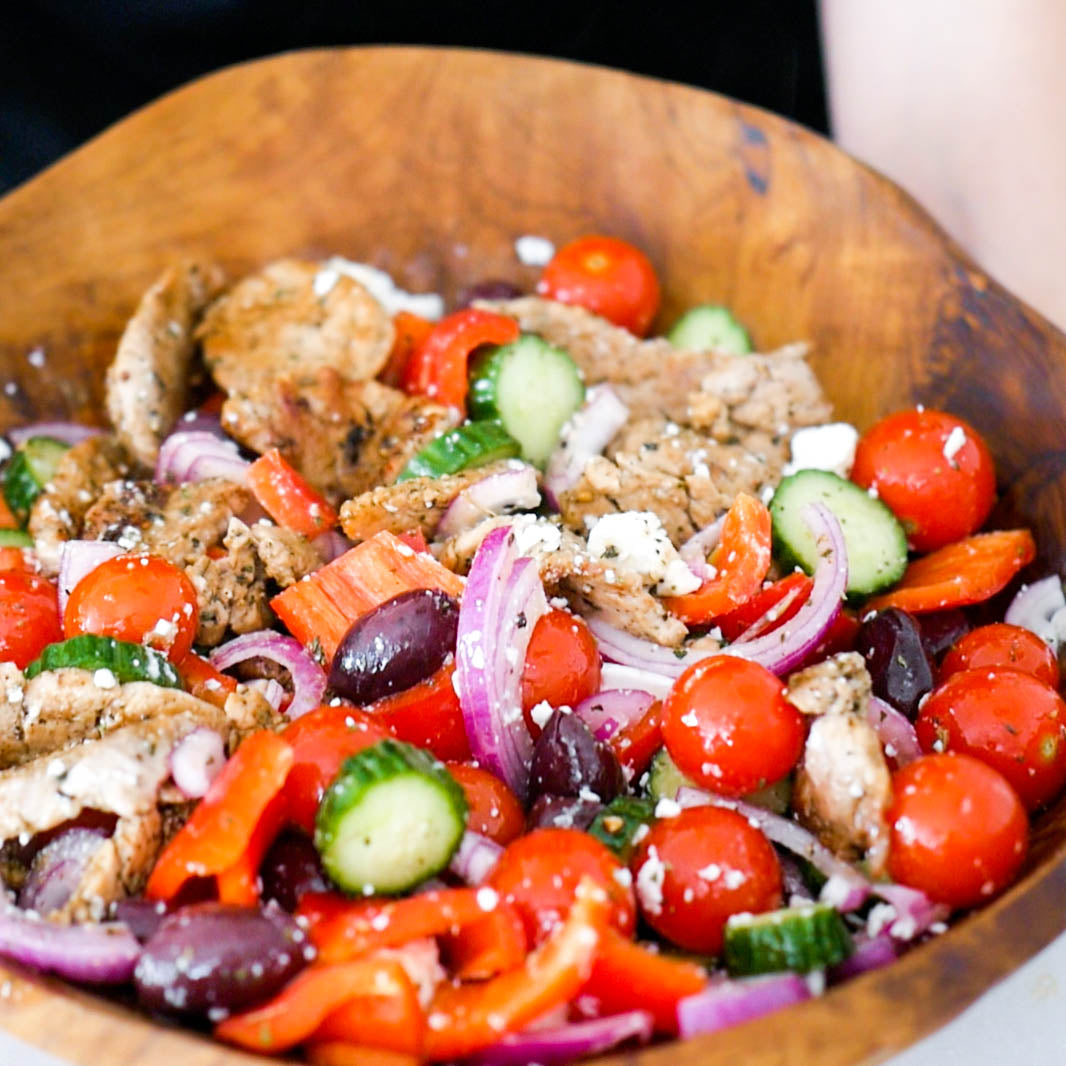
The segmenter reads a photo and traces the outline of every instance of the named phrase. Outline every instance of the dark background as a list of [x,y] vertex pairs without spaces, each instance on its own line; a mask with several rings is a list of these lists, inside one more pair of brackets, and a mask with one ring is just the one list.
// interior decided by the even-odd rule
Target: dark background
[[499,3],[429,4],[398,0],[336,0],[0,0],[0,193],[16,185],[129,112],[194,77],[235,62],[291,49],[323,45],[401,43],[473,46],[556,56],[613,66],[711,89],[782,113],[824,133],[827,123],[814,0],[698,0],[649,8],[625,3],[572,0],[568,5]]

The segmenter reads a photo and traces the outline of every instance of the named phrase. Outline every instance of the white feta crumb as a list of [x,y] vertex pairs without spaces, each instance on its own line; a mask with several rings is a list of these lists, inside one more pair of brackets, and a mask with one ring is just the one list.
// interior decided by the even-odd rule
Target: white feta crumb
[[62,777],[66,771],[66,766],[62,759],[54,758],[48,764],[46,768],[46,772],[49,777],[56,778]]
[[9,381],[4,386],[4,393],[8,396],[14,396],[18,390],[17,384],[13,381]]
[[530,709],[530,716],[533,721],[539,728],[543,729],[554,713],[554,709],[548,701],[543,700]]
[[550,240],[542,236],[530,235],[524,235],[517,238],[514,242],[515,253],[520,262],[528,266],[546,266],[555,255],[555,246]]
[[320,299],[324,298],[332,291],[340,277],[339,272],[334,269],[326,268],[318,270],[314,277],[312,285],[313,292],[316,297]]
[[511,526],[514,536],[515,548],[519,556],[533,557],[559,550],[562,543],[562,536],[560,528],[550,521],[532,516],[518,516]]
[[636,879],[636,891],[644,912],[655,915],[661,914],[663,901],[663,887],[666,870],[663,862],[659,855],[656,847],[652,844],[649,848],[647,858],[638,871]]
[[401,289],[389,274],[368,264],[351,261],[339,256],[333,256],[322,265],[320,272],[329,271],[349,277],[363,285],[391,316],[402,310],[413,313],[427,319],[435,321],[441,318],[444,312],[444,300],[439,294],[431,293],[414,294]]
[[118,681],[114,674],[110,669],[104,668],[100,668],[94,671],[93,678],[94,685],[101,689],[112,689],[118,687]]
[[722,874],[722,868],[716,863],[711,863],[697,871],[697,876],[703,880],[713,884]]
[[31,350],[27,356],[27,360],[31,366],[39,369],[45,365],[45,353],[43,348],[39,346]]
[[945,441],[942,450],[943,457],[954,465],[954,459],[958,452],[965,444],[967,440],[966,434],[962,427],[957,425],[953,427]]
[[24,688],[21,685],[13,684],[7,687],[6,692],[6,702],[10,704],[16,704],[22,702],[25,692]]
[[476,893],[476,901],[480,910],[487,912],[494,910],[497,906],[499,901],[499,897],[496,891],[487,886],[479,887]]
[[588,538],[589,553],[595,558],[611,562],[615,568],[638,572],[647,583],[656,585],[660,595],[681,595],[695,590],[701,583],[678,555],[658,516],[652,512],[625,511],[602,516],[591,528]]
[[12,449],[6,440],[0,438],[0,463],[5,461],[12,455]]
[[867,916],[866,934],[873,939],[897,920],[898,913],[895,907],[887,903],[877,903],[870,910]]
[[817,997],[824,993],[826,986],[826,980],[825,971],[821,969],[817,969],[809,972],[804,976],[811,995]]
[[788,476],[800,470],[811,469],[830,471],[842,477],[847,477],[854,462],[855,451],[859,436],[857,429],[848,423],[839,422],[799,429],[793,434],[791,442],[791,458],[784,468],[782,474]]
[[677,817],[681,812],[682,808],[676,801],[664,796],[658,802],[654,810],[655,817],[660,819]]
[[172,643],[178,632],[178,628],[174,622],[164,618],[160,618],[155,625],[148,636],[157,636],[168,645]]

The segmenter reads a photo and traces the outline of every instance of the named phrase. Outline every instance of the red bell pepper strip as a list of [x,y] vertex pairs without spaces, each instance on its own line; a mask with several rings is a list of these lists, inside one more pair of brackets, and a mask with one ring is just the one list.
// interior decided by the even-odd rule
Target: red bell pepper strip
[[423,341],[412,353],[406,364],[403,379],[403,391],[428,397],[443,405],[455,407],[464,414],[468,385],[467,365],[469,357],[477,348],[487,344],[502,345],[517,339],[520,331],[515,319],[481,309],[468,308],[450,314],[437,323]]
[[[715,623],[726,640],[732,642],[747,633],[752,639],[779,627],[794,616],[806,601],[813,586],[813,579],[798,570],[758,591],[742,605],[716,619]],[[758,629],[752,628],[758,623]]]
[[314,1066],[420,1066],[423,1060],[418,1056],[377,1048],[355,1045],[339,1041],[314,1041],[307,1044],[306,1051],[308,1061]]
[[686,960],[654,952],[626,938],[612,929],[608,929],[597,953],[590,978],[581,993],[598,1000],[600,1014],[607,1015],[634,1009],[647,1010],[654,1016],[656,1032],[676,1035],[678,1031],[677,1004],[683,998],[701,991],[708,984],[708,975],[702,967]]
[[219,707],[223,707],[228,696],[237,690],[238,684],[236,679],[219,671],[206,659],[190,651],[176,665],[186,690],[196,697]]
[[165,848],[150,875],[145,893],[149,899],[171,900],[189,878],[216,875],[234,866],[240,859],[266,808],[282,788],[293,761],[293,750],[282,738],[267,730],[251,734],[228,761],[184,826]]
[[434,323],[416,314],[401,310],[393,316],[394,341],[384,368],[378,376],[382,382],[396,388],[401,388],[407,364],[412,354],[426,338],[434,328]]
[[522,965],[528,949],[524,924],[518,910],[501,900],[500,904],[482,919],[442,938],[442,952],[452,972],[461,980],[484,980]]
[[768,571],[771,562],[772,528],[770,513],[760,500],[745,493],[739,493],[725,517],[718,544],[711,555],[710,563],[715,569],[715,575],[705,580],[700,588],[686,595],[663,598],[666,608],[688,625],[705,625],[748,600],[757,592]]
[[7,570],[16,570],[33,572],[34,568],[29,564],[25,553],[26,549],[13,546],[0,547],[0,571]]
[[254,829],[245,849],[235,864],[218,874],[216,879],[218,895],[220,902],[243,906],[254,906],[260,902],[261,885],[259,870],[266,853],[284,826],[286,819],[286,806],[284,796],[278,793],[268,804]]
[[335,527],[338,516],[331,504],[294,469],[276,448],[272,448],[252,463],[247,472],[248,485],[258,502],[278,524],[310,538]]
[[613,734],[607,742],[622,766],[629,780],[633,780],[646,770],[654,755],[662,746],[661,715],[662,705],[660,701],[655,701],[648,709],[641,718]]
[[439,987],[427,1012],[425,1055],[431,1061],[458,1059],[496,1043],[505,1033],[518,1031],[548,1011],[569,1002],[587,982],[610,918],[612,904],[606,892],[587,878],[579,883],[576,900],[563,924],[525,960],[524,965],[483,982],[456,985],[446,982]]
[[411,982],[395,959],[368,957],[354,962],[330,966],[316,963],[299,974],[275,998],[264,1004],[221,1022],[215,1029],[215,1035],[222,1040],[259,1052],[281,1052],[310,1038],[334,1011],[353,999],[404,997]]

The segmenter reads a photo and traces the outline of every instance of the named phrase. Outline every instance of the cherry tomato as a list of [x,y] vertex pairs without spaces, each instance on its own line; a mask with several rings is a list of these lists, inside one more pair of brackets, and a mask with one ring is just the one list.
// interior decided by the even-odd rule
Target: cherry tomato
[[646,333],[659,308],[660,288],[654,269],[646,256],[631,244],[617,238],[593,235],[579,238],[560,249],[546,266],[537,285],[537,293],[563,303],[582,306],[641,337]]
[[1022,627],[1005,623],[995,623],[979,627],[962,636],[945,657],[940,668],[941,681],[963,670],[1003,666],[1029,673],[1053,688],[1058,688],[1060,673],[1058,660],[1051,648],[1033,632]]
[[864,434],[858,443],[851,479],[866,489],[873,488],[906,528],[910,545],[915,551],[928,552],[976,532],[987,518],[995,499],[995,474],[993,461],[985,443],[972,427],[953,415],[930,409],[901,411],[879,421]]
[[689,667],[676,682],[663,703],[662,734],[667,751],[684,774],[721,795],[738,796],[753,792],[780,779],[792,769],[800,755],[806,734],[802,714],[784,698],[784,684],[763,666],[735,656],[719,655],[702,660]]
[[643,918],[660,934],[677,945],[691,951],[716,955],[721,947],[725,922],[731,915],[744,912],[759,913],[779,907],[782,896],[782,873],[777,854],[763,833],[737,812],[722,807],[706,806],[686,809],[677,816],[658,820],[640,844],[631,864]]
[[391,735],[383,725],[364,712],[348,706],[321,706],[290,723],[281,734],[293,750],[294,760],[283,789],[289,821],[311,834],[314,830],[315,818],[322,796],[337,774],[345,759]]
[[522,834],[525,827],[525,817],[521,805],[509,787],[492,773],[479,767],[459,762],[451,762],[447,764],[450,773],[463,790],[468,804],[467,825],[469,829],[488,837],[500,844],[506,845]]
[[534,737],[539,736],[540,728],[531,718],[530,711],[544,700],[552,707],[574,706],[599,691],[601,679],[601,660],[596,641],[584,620],[564,609],[554,609],[541,617],[535,626],[527,651],[522,678],[523,709],[530,732]]
[[1033,675],[1006,667],[965,670],[954,674],[932,691],[921,705],[915,727],[923,750],[964,752],[999,770],[1030,810],[1038,808],[1055,796],[1066,783],[1066,704],[1056,691]]
[[564,920],[574,900],[577,886],[583,876],[591,877],[606,890],[612,902],[612,924],[622,932],[630,936],[635,926],[636,905],[628,871],[604,844],[587,834],[576,829],[542,828],[519,837],[505,849],[487,882],[509,903],[513,903],[521,914],[530,943],[540,943]]
[[611,735],[607,742],[623,769],[629,781],[638,778],[647,768],[655,754],[663,744],[661,723],[662,717],[662,703],[656,700],[648,709],[641,718]]
[[1025,858],[1028,840],[1028,823],[1024,807],[1006,779],[991,767],[965,754],[934,754],[921,757],[893,775],[894,800],[887,814],[891,832],[889,869],[892,879],[923,891],[932,899],[956,907],[967,907],[988,901],[1011,883]]
[[22,570],[0,570],[0,661],[12,661],[21,669],[37,658],[45,646],[63,639],[58,609],[56,588],[45,579]]
[[161,557],[143,554],[123,554],[101,563],[80,580],[69,596],[63,616],[63,630],[67,638],[86,633],[108,636],[134,643],[143,643],[164,652],[174,661],[179,661],[189,652],[198,627],[198,611],[196,590],[185,572]]

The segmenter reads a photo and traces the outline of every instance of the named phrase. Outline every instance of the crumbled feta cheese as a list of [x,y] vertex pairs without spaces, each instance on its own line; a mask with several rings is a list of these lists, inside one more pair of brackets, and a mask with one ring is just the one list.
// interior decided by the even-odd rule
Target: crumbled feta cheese
[[112,670],[105,668],[101,668],[94,671],[93,678],[94,685],[101,689],[112,689],[118,687],[118,681]]
[[783,470],[783,477],[805,469],[827,470],[847,478],[853,464],[859,434],[855,427],[847,423],[831,423],[823,425],[801,428],[794,433],[791,442],[791,458]]
[[663,797],[657,803],[654,813],[656,818],[660,819],[676,817],[681,813],[682,808],[677,802],[667,797]]
[[942,452],[945,459],[952,463],[956,455],[965,444],[967,440],[965,432],[962,427],[957,425],[953,427],[943,445]]
[[537,726],[543,729],[554,713],[554,709],[548,701],[542,700],[531,709],[530,716]]
[[555,252],[554,244],[546,237],[531,235],[522,235],[515,240],[514,245],[516,255],[523,264],[529,266],[546,266],[554,256]]
[[33,349],[28,353],[27,358],[30,365],[39,369],[45,365],[45,353],[43,348],[39,346]]
[[647,858],[638,871],[636,879],[636,892],[644,912],[653,915],[661,914],[663,901],[663,886],[666,868],[656,848],[653,844],[648,850]]
[[649,584],[655,584],[660,595],[680,595],[693,591],[700,586],[700,581],[679,557],[658,516],[651,512],[626,511],[602,516],[591,529],[588,538],[589,553],[595,558],[610,561],[614,567],[640,573]]
[[487,886],[483,886],[478,889],[476,893],[476,901],[480,910],[487,912],[494,910],[497,906],[499,901],[499,897],[495,890]]
[[514,534],[516,551],[521,556],[530,557],[559,550],[562,544],[562,536],[560,528],[550,521],[532,516],[520,516],[511,525]]
[[438,320],[444,314],[444,302],[442,297],[436,293],[413,294],[400,288],[389,274],[368,264],[351,261],[334,255],[323,264],[316,279],[327,271],[352,278],[364,286],[391,316],[402,310],[411,312],[429,320]]

